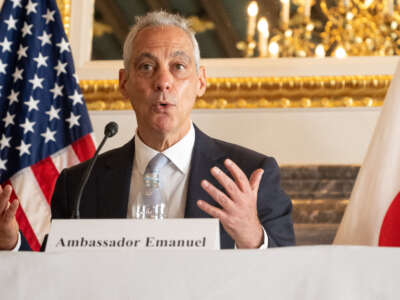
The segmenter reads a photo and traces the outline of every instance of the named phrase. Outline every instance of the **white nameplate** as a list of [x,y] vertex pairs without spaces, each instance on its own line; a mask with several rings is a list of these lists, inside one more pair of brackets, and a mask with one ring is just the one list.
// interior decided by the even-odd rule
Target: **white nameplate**
[[220,249],[219,223],[217,219],[175,219],[153,220],[117,219],[81,219],[77,220],[65,219],[53,219],[46,247],[46,252],[55,252],[73,250],[81,250],[85,251],[96,250],[137,249]]

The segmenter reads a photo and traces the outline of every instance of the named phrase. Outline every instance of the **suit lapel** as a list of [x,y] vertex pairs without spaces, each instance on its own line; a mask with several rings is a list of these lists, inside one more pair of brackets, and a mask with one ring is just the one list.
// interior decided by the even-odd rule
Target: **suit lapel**
[[215,206],[216,202],[201,188],[200,184],[201,180],[205,179],[220,188],[221,188],[214,178],[210,173],[210,169],[215,166],[217,166],[223,170],[224,170],[223,162],[225,155],[219,148],[212,139],[202,132],[195,126],[195,142],[192,157],[186,206],[185,213],[185,218],[210,218],[207,214],[198,208],[196,202],[201,199]]
[[134,140],[132,140],[120,148],[115,150],[112,154],[105,158],[103,166],[97,181],[97,187],[99,200],[98,207],[98,218],[126,218],[127,214],[127,209],[129,198],[130,187],[134,153]]
[[[211,174],[210,169],[215,166],[219,167],[224,172],[229,175],[229,173],[223,164],[224,160],[228,158],[228,154],[219,147],[212,138],[209,137],[202,132],[195,126],[195,143],[192,156],[192,160],[186,206],[185,214],[185,218],[209,218],[210,216],[198,208],[196,202],[200,199],[205,201],[214,206],[221,207],[201,188],[200,184],[201,180],[206,179],[220,190],[224,191],[224,190]],[[227,233],[220,223],[220,243],[221,249],[225,249],[234,248],[234,241]]]

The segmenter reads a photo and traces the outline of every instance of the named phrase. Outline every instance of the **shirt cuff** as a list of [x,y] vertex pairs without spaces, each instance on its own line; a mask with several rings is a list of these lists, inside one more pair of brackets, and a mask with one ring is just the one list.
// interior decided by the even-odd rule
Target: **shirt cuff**
[[264,227],[262,227],[263,229],[264,239],[264,243],[257,249],[267,249],[268,247],[268,236],[266,232]]
[[[264,238],[264,243],[260,245],[261,246],[257,249],[267,249],[268,247],[268,236],[263,226],[262,226]],[[234,246],[236,250],[237,249],[238,249],[236,245],[236,242]]]
[[19,249],[21,245],[21,234],[22,233],[18,232],[18,240],[16,246],[10,251],[15,252],[19,251]]

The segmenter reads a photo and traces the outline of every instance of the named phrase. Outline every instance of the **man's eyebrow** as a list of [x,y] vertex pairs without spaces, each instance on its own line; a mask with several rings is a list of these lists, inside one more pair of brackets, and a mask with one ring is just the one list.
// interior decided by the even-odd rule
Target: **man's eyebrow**
[[134,65],[137,65],[141,59],[142,60],[144,58],[148,58],[153,60],[157,60],[157,58],[152,54],[148,52],[144,52],[142,53],[136,57],[134,59]]
[[190,56],[185,53],[184,51],[179,50],[174,52],[171,55],[171,57],[182,57],[189,61],[191,61],[191,60]]

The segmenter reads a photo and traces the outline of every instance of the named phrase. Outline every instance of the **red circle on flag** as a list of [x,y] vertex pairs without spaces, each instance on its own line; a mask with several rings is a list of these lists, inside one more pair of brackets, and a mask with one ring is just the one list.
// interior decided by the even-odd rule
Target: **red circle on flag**
[[400,191],[392,202],[387,211],[385,216],[380,230],[379,241],[378,246],[389,246],[400,247]]

